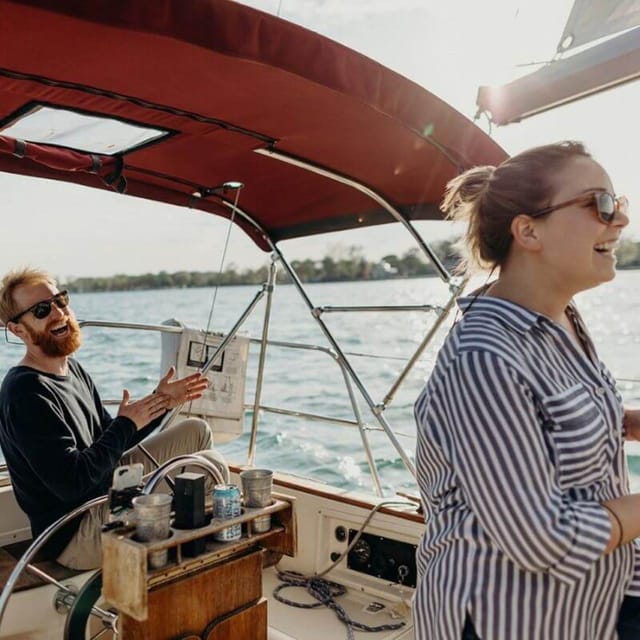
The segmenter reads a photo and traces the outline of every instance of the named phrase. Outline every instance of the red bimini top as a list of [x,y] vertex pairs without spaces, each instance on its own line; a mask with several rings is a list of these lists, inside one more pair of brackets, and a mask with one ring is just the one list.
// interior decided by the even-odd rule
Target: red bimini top
[[[469,120],[421,87],[342,45],[293,24],[229,0],[0,0],[0,170],[73,182],[184,206],[228,217],[234,193],[219,186],[232,180],[244,183],[238,224],[266,251],[279,240],[394,221],[440,218],[439,204],[446,183],[460,171],[479,164],[498,164],[506,158],[505,152]],[[82,149],[15,139],[4,131],[25,114],[43,106],[112,119],[168,132],[162,137],[118,153],[89,153]]]

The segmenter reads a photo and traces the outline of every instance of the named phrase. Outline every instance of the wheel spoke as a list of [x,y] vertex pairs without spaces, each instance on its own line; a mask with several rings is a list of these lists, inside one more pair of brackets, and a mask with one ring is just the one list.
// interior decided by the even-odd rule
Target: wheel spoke
[[108,631],[110,631],[110,628],[108,627],[104,627],[103,629],[99,631],[94,635],[90,637],[90,640],[95,640],[100,637],[105,633]]

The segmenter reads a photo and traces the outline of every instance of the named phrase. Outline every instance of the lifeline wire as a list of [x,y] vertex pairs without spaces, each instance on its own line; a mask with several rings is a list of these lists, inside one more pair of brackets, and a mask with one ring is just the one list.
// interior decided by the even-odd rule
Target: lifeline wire
[[[353,629],[370,632],[400,629],[407,623],[403,622],[372,627],[352,620],[342,607],[336,603],[334,598],[346,594],[346,587],[337,583],[321,578],[338,565],[356,545],[373,516],[384,506],[392,505],[399,506],[409,506],[415,509],[417,504],[404,501],[383,501],[375,506],[370,512],[346,550],[331,564],[321,572],[310,576],[292,571],[281,571],[276,567],[278,577],[284,583],[275,588],[273,594],[275,599],[290,606],[301,608],[316,608],[323,605],[334,610],[337,616],[347,627],[347,640],[354,640]],[[308,593],[320,602],[309,604],[305,604],[289,600],[279,595],[280,590],[294,586],[306,588]]]

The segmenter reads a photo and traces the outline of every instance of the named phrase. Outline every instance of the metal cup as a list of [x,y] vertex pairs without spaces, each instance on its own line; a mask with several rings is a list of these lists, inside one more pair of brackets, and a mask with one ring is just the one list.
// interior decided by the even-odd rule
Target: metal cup
[[[240,476],[242,487],[244,505],[248,507],[263,507],[268,506],[273,503],[272,495],[273,471],[266,469],[250,469],[241,472]],[[271,526],[271,515],[267,515],[256,518],[253,522],[252,525],[254,531],[259,533],[268,531]]]
[[[132,501],[136,525],[136,536],[138,540],[145,542],[167,539],[170,534],[170,521],[172,498],[169,494],[156,493],[156,494],[143,495],[135,497]],[[166,564],[168,559],[168,549],[149,553],[149,565],[153,568],[158,568]]]

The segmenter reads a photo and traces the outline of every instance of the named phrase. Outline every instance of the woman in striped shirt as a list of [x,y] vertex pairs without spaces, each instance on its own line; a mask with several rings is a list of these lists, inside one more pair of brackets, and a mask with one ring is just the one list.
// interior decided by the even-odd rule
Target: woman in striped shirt
[[638,412],[624,410],[614,380],[599,358],[571,298],[577,293],[614,278],[615,272],[614,246],[628,221],[626,198],[616,197],[609,177],[578,142],[535,147],[508,160],[498,167],[477,167],[450,181],[442,209],[454,220],[467,220],[467,265],[499,270],[498,278],[471,296],[459,299],[461,318],[447,337],[430,378],[415,407],[418,430],[417,463],[419,485],[426,511],[426,530],[418,551],[419,584],[413,604],[418,640],[599,640],[640,638],[640,556],[633,541],[640,533],[640,495],[629,495],[623,439],[640,435]]

